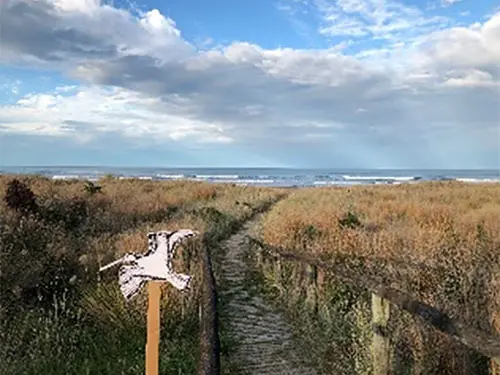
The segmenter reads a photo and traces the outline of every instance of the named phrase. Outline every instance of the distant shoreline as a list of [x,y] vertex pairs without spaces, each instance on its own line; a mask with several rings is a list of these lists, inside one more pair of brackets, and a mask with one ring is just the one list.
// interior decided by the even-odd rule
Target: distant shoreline
[[307,188],[324,188],[366,186],[387,186],[417,184],[428,182],[452,182],[472,184],[495,184],[500,183],[500,177],[494,176],[462,177],[454,177],[438,176],[427,178],[418,176],[356,175],[299,175],[295,176],[283,175],[265,175],[247,176],[239,174],[231,175],[216,174],[176,175],[148,174],[136,175],[104,174],[62,174],[57,170],[58,174],[46,173],[5,173],[0,170],[0,177],[15,177],[19,178],[31,176],[36,176],[56,181],[84,181],[99,182],[107,178],[125,181],[130,180],[136,180],[160,182],[173,181],[182,181],[203,182],[217,184],[228,184],[238,186],[249,186],[267,188],[296,189]]
[[159,180],[163,181],[184,180],[214,183],[228,183],[245,186],[275,187],[282,188],[322,187],[368,185],[388,185],[411,184],[427,181],[458,181],[470,183],[493,183],[500,182],[500,170],[437,170],[397,169],[388,170],[376,169],[316,169],[266,168],[159,168],[146,167],[144,168],[126,167],[38,167],[6,167],[0,168],[0,174],[31,175],[40,175],[53,180],[67,180],[76,179],[96,182],[105,177],[111,177],[119,179]]

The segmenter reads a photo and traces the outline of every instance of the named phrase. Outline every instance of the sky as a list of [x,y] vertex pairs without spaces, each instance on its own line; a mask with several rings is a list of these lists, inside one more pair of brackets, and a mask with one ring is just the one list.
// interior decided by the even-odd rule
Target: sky
[[500,6],[496,0],[39,0],[0,0],[0,166],[38,165],[272,167],[319,168],[474,169],[500,169]]

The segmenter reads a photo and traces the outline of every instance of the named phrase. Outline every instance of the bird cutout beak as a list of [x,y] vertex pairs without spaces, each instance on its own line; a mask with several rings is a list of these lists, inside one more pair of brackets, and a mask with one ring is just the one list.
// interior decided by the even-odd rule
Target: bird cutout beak
[[131,253],[129,253],[125,255],[117,260],[110,263],[104,266],[100,267],[99,272],[101,272],[113,267],[113,266],[122,264],[134,262],[137,258],[138,257]]

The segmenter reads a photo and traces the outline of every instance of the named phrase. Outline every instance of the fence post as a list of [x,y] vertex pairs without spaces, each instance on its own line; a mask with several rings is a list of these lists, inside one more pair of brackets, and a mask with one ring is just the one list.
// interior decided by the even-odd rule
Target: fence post
[[262,247],[258,246],[255,246],[256,250],[256,262],[258,267],[261,268],[263,265],[263,251]]
[[491,375],[500,375],[500,357],[496,357],[498,358],[491,358],[490,363],[490,371]]
[[317,270],[316,266],[308,264],[306,270],[306,299],[311,306],[312,306],[315,311],[316,309],[316,278]]
[[276,282],[281,282],[281,278],[282,264],[281,257],[280,255],[276,255],[275,259],[274,270],[275,278]]
[[372,313],[372,327],[373,335],[371,352],[372,350],[373,374],[376,375],[388,375],[390,372],[391,355],[390,350],[390,342],[387,328],[390,315],[390,302],[372,293],[371,303]]
[[322,288],[325,282],[325,274],[322,268],[317,268],[317,283],[318,287]]
[[199,356],[196,375],[220,375],[220,347],[217,294],[215,278],[213,273],[208,244],[205,243],[201,251],[202,260],[202,292],[200,304],[200,335]]

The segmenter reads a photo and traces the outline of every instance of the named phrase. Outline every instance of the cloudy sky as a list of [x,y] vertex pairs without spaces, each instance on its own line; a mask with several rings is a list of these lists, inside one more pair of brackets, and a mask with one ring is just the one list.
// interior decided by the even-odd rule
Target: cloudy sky
[[500,8],[494,0],[139,0],[0,0],[0,165],[243,166],[363,168],[500,168]]

